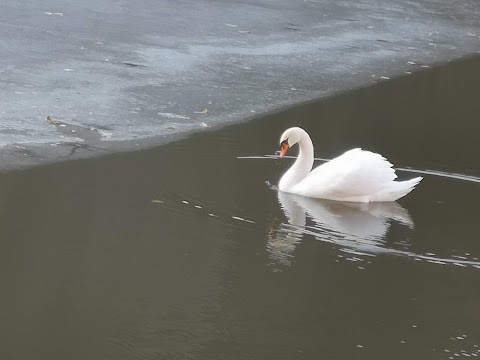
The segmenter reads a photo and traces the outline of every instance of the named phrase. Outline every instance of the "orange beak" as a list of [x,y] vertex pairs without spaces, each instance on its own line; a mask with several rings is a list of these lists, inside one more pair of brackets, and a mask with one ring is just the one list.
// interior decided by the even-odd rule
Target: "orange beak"
[[280,157],[283,158],[289,149],[289,145],[286,143],[282,143],[281,146],[281,150]]

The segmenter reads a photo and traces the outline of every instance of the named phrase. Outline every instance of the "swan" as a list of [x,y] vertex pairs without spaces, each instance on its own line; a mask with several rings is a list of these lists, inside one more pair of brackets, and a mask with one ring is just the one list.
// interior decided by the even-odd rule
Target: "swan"
[[284,157],[288,150],[295,144],[299,144],[299,156],[291,167],[281,178],[278,186],[280,191],[315,198],[339,201],[368,203],[373,202],[390,202],[395,201],[412,191],[423,178],[419,177],[404,181],[394,181],[397,177],[391,163],[379,154],[357,148],[349,150],[343,154],[319,166],[312,170],[314,159],[314,148],[310,137],[306,131],[299,127],[293,127],[284,131],[280,138],[280,157]]

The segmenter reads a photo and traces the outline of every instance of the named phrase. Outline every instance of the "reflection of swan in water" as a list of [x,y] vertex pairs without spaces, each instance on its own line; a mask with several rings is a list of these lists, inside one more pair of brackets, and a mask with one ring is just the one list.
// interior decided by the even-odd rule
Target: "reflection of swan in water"
[[[397,250],[385,248],[385,238],[392,220],[413,229],[413,222],[406,210],[397,203],[393,202],[383,203],[353,203],[339,202],[309,198],[285,193],[278,191],[278,200],[290,224],[282,224],[278,230],[271,231],[268,246],[268,251],[274,259],[288,265],[296,246],[300,242],[303,235],[307,234],[315,236],[319,240],[335,244],[341,247],[348,248],[350,252],[366,254],[387,253],[396,253]],[[306,222],[311,219],[311,226]]]

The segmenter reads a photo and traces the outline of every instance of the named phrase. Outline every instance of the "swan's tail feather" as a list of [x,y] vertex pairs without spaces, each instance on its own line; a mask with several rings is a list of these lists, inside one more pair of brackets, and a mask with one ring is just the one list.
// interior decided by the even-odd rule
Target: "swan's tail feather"
[[412,179],[404,181],[392,181],[387,188],[372,195],[370,199],[371,202],[378,202],[395,201],[406,195],[414,189],[416,185],[418,185],[423,178],[421,177],[417,177]]

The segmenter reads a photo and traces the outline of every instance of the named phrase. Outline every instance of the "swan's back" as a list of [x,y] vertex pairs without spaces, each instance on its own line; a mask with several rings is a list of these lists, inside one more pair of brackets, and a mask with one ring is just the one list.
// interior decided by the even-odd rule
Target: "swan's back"
[[391,163],[382,156],[378,154],[357,148],[348,151],[336,158],[317,167],[293,188],[291,192],[306,196],[333,200],[361,202],[386,201],[394,201],[408,194],[422,180],[421,176],[407,181],[394,181],[397,177]]

